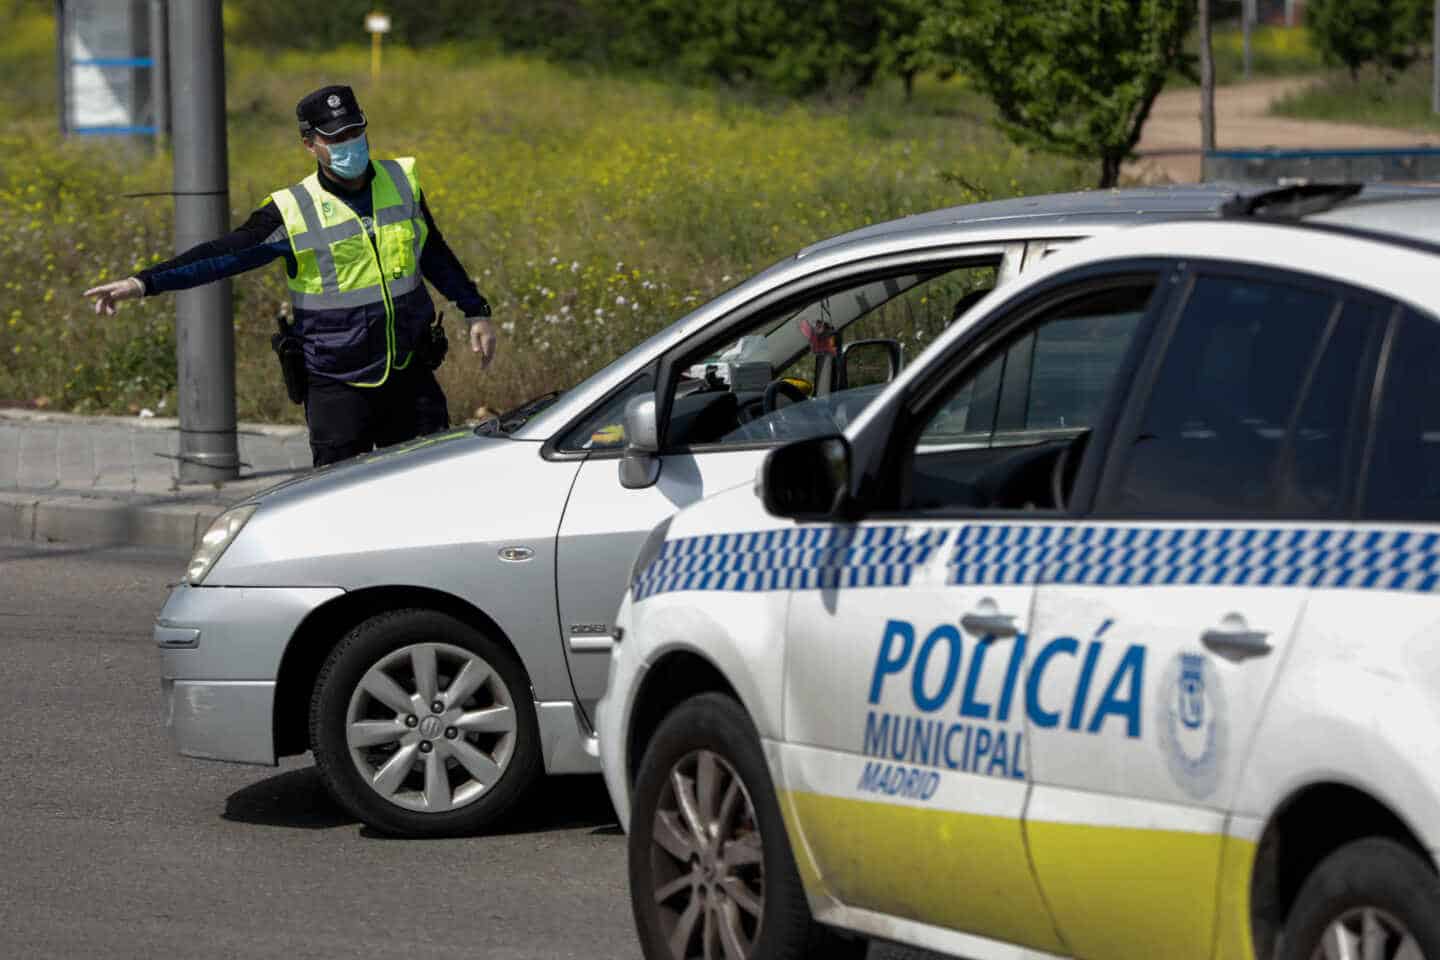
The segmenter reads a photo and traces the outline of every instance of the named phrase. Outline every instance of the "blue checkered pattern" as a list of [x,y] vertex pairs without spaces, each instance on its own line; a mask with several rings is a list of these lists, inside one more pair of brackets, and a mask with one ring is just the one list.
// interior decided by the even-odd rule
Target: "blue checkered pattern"
[[932,528],[909,533],[906,526],[877,526],[869,527],[816,527],[734,534],[716,534],[668,541],[655,561],[638,577],[633,589],[637,600],[659,593],[686,590],[772,591],[908,585],[912,572],[927,562],[952,534],[950,530]]
[[856,527],[815,527],[693,537],[669,541],[633,586],[636,599],[682,590],[770,591],[905,586],[938,549],[948,548],[947,581],[953,585],[1021,585],[1043,583],[1097,586],[1188,585],[1290,586],[1430,592],[1440,588],[1440,533],[1349,528],[1299,528],[1171,527],[978,523],[945,528],[896,525]]
[[1020,584],[1047,583],[1103,586],[1196,585],[1306,586],[1431,591],[1440,579],[1440,534],[1348,528],[1161,528],[1134,526],[1060,525],[976,525],[960,528],[948,566],[950,584]]

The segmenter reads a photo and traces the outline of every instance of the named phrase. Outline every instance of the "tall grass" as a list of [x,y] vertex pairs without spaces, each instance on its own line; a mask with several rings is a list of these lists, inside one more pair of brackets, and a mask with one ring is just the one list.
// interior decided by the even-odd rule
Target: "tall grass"
[[1272,113],[1299,118],[1417,129],[1440,130],[1440,117],[1432,112],[1431,95],[1431,67],[1428,58],[1388,80],[1372,70],[1363,70],[1358,79],[1352,79],[1347,72],[1338,73],[1311,87],[1291,95],[1272,106]]
[[[378,155],[415,155],[430,207],[445,236],[491,302],[501,333],[499,360],[485,373],[468,351],[454,349],[441,374],[455,416],[568,385],[706,298],[809,242],[856,226],[970,200],[1073,188],[1086,180],[1085,168],[1013,148],[993,129],[983,104],[959,85],[923,84],[913,104],[891,89],[850,104],[761,104],[722,92],[679,88],[641,79],[575,72],[532,60],[478,55],[459,47],[416,51],[387,48],[383,84],[371,88],[366,49],[341,50],[319,57],[228,49],[227,79],[232,215],[237,224],[272,191],[296,182],[312,169],[295,133],[293,105],[303,93],[327,82],[353,83],[370,118],[372,147]],[[57,141],[51,102],[38,95],[0,135],[0,253],[5,259],[5,301],[0,310],[0,401],[36,402],[87,412],[174,407],[173,308],[166,297],[125,305],[117,318],[96,318],[79,292],[96,281],[121,277],[172,252],[169,198],[125,198],[123,194],[169,189],[168,158],[93,140]],[[268,343],[274,316],[287,299],[282,268],[276,264],[236,281],[237,378],[241,417],[272,420],[299,418],[285,397]],[[30,69],[4,73],[6,103],[26,82],[51,77],[44,17],[24,19]]]

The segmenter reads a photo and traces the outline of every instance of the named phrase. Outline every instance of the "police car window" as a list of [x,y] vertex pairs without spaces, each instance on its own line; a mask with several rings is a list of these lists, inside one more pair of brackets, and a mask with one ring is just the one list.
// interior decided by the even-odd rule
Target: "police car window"
[[1408,312],[1402,319],[1395,341],[1388,354],[1383,391],[1367,474],[1362,512],[1367,519],[1391,521],[1440,522],[1440,401],[1440,322],[1428,316]]
[[1101,412],[1117,372],[1145,310],[1153,285],[1147,282],[1115,288],[1067,302],[985,363],[974,377],[966,379],[948,402],[943,404],[919,436],[920,450],[957,444],[992,446],[1032,442],[1042,433],[1080,430],[1092,426]]
[[[1273,281],[1234,277],[1203,277],[1196,281],[1168,346],[1138,430],[1128,445],[1118,483],[1102,498],[1101,509],[1143,516],[1224,516],[1323,515],[1338,507],[1342,460],[1322,448],[1346,442],[1351,405],[1322,398],[1321,393],[1350,398],[1363,367],[1354,354],[1369,328],[1356,313],[1345,314],[1335,294]],[[1307,390],[1316,398],[1305,404]],[[1287,477],[1300,476],[1298,487]]]
[[913,509],[1058,509],[1056,485],[1058,479],[1062,495],[1071,486],[1086,436],[1103,413],[1154,289],[1153,281],[1130,279],[1116,286],[1065,300],[981,362],[973,375],[963,378],[919,432],[900,496],[904,505]]
[[623,421],[625,405],[633,397],[654,389],[654,375],[646,372],[628,382],[614,395],[597,408],[568,433],[559,443],[559,449],[570,452],[581,451],[598,451],[623,448],[625,440]]

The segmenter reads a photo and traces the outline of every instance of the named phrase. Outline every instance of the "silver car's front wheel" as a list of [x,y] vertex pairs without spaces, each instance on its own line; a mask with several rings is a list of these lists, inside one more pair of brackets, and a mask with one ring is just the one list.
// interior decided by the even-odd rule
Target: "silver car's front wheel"
[[351,761],[378,796],[408,810],[431,813],[453,811],[478,800],[501,779],[514,749],[516,737],[515,709],[511,693],[492,665],[471,651],[444,643],[418,643],[399,648],[368,669],[351,695],[345,724]]
[[336,799],[365,823],[386,832],[413,837],[473,832],[484,827],[506,811],[540,774],[538,730],[527,676],[510,651],[480,631],[436,610],[403,610],[376,616],[357,627],[329,656],[317,682],[311,708],[311,742],[320,773]]

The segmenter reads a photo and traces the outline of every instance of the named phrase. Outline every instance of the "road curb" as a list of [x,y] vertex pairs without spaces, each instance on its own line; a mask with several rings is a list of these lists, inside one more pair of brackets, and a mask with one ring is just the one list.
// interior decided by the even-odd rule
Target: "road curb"
[[90,546],[146,546],[191,551],[211,522],[228,507],[220,503],[172,503],[61,494],[0,493],[0,538]]

